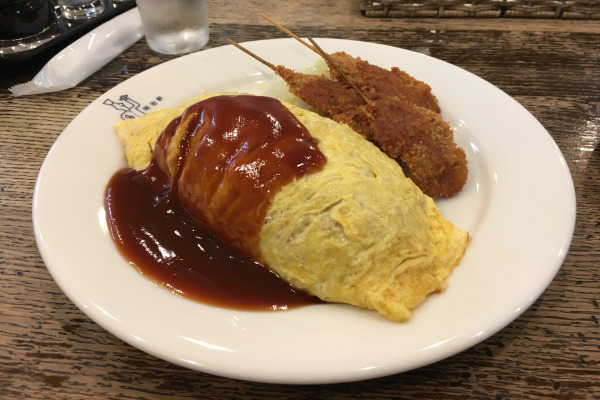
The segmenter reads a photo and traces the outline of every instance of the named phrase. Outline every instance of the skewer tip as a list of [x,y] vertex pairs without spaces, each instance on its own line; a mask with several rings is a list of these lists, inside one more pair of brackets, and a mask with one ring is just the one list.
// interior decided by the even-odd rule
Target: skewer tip
[[277,69],[275,65],[263,59],[254,53],[227,37],[226,41],[244,52],[265,65],[271,69],[273,70]]

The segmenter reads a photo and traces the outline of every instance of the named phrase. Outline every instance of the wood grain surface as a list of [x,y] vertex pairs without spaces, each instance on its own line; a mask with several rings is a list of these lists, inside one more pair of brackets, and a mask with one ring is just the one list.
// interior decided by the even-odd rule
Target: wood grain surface
[[520,102],[546,127],[564,155],[573,176],[577,199],[577,220],[572,244],[561,270],[542,296],[515,321],[482,343],[445,360],[410,372],[373,380],[343,384],[297,386],[262,384],[228,379],[181,368],[144,353],[111,335],[76,308],[57,286],[42,261],[34,239],[31,214],[33,191],[38,171],[51,145],[70,120],[99,95],[127,78],[174,57],[155,54],[141,40],[74,89],[34,96],[13,97],[6,88],[31,78],[47,60],[48,55],[17,64],[0,65],[0,295],[0,398],[5,399],[270,399],[274,398],[381,399],[600,399],[600,211],[600,24],[593,21],[505,19],[440,19],[366,18],[360,15],[357,1],[268,1],[210,1],[210,47],[225,45],[227,37],[239,42],[284,36],[258,17],[263,11],[298,34],[377,42],[425,53],[463,68],[491,82]]

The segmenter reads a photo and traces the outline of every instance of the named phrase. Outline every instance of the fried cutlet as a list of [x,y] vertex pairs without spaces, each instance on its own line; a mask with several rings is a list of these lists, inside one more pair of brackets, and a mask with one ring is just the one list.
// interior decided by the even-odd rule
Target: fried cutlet
[[[358,57],[354,57],[344,52],[336,52],[329,55],[329,58],[334,62],[336,67],[340,69],[352,83],[356,85],[363,93],[369,93],[374,92],[383,95],[401,98],[417,105],[440,114],[440,109],[437,99],[432,93],[431,87],[427,84],[421,81],[416,79],[398,68],[394,67],[389,70],[373,65]],[[343,81],[334,68],[329,64],[330,73],[334,80]]]
[[400,160],[408,166],[412,180],[430,197],[452,197],[460,191],[466,182],[468,173],[466,155],[454,142],[452,129],[437,113],[401,98],[369,91],[365,95],[369,100],[369,104],[352,88],[341,82],[329,79],[323,76],[298,73],[282,66],[277,66],[274,71],[287,82],[291,92],[310,105],[320,110],[337,122],[347,124],[367,139],[377,144],[389,157]]

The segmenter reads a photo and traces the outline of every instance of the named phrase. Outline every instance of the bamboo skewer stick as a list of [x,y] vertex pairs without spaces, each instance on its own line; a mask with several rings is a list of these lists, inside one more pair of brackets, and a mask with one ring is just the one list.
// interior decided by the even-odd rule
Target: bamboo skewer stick
[[258,61],[262,63],[274,71],[276,70],[276,66],[273,64],[263,59],[254,53],[240,45],[234,41],[229,38],[226,38],[228,42],[247,54],[254,58]]
[[307,34],[307,37],[312,44],[312,46],[304,40],[293,33],[266,15],[261,13],[260,16],[285,33],[291,37],[295,39],[307,47],[318,54],[332,67],[333,67],[346,83],[350,85],[361,97],[367,105],[372,105],[372,103],[360,89],[353,83],[349,79],[333,61],[329,56],[314,40],[311,36]]
[[315,48],[321,57],[323,57],[327,63],[335,69],[338,74],[342,77],[344,81],[348,84],[360,95],[367,105],[372,106],[373,104],[370,99],[368,99],[361,89],[356,86],[346,75],[333,61],[329,55],[318,45],[310,35],[306,36]]
[[[359,88],[349,80],[349,79],[335,64],[331,59],[327,53],[315,42],[310,35],[306,35],[311,43],[315,46],[310,48],[322,57],[334,68],[347,84],[351,86],[361,97],[366,104],[370,106],[373,104]],[[267,61],[229,38],[226,38],[228,42],[247,54],[276,72],[277,67],[273,64]]]
[[269,17],[264,14],[260,14],[261,17],[266,20],[279,29],[291,37],[295,39],[313,51],[318,53],[318,52],[316,48],[312,46],[304,40],[293,33]]

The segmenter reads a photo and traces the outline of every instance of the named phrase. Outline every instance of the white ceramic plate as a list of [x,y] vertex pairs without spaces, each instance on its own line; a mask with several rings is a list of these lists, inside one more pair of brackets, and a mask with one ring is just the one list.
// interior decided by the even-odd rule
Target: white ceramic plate
[[[471,234],[472,240],[461,263],[450,278],[447,292],[430,296],[415,311],[410,323],[391,323],[373,312],[342,305],[316,305],[283,312],[246,312],[212,307],[181,298],[145,279],[118,254],[108,233],[103,208],[104,188],[112,174],[126,163],[111,125],[120,117],[176,105],[200,93],[233,90],[262,93],[265,85],[279,79],[268,69],[232,46],[206,50],[167,62],[127,80],[95,100],[70,123],[54,144],[41,168],[34,195],[33,210],[36,239],[47,268],[66,295],[93,320],[129,344],[170,362],[208,373],[246,380],[279,383],[328,383],[368,379],[410,370],[449,357],[487,338],[514,320],[540,296],[559,270],[573,235],[575,215],[574,188],[568,167],[551,137],[532,115],[505,93],[467,71],[421,54],[382,45],[344,40],[318,39],[325,51],[344,51],[384,67],[397,66],[431,85],[446,118],[455,129],[457,142],[466,150],[470,169],[468,184],[456,198],[437,202],[444,216]],[[244,44],[269,61],[302,70],[312,66],[317,56],[290,38],[251,42]]]

